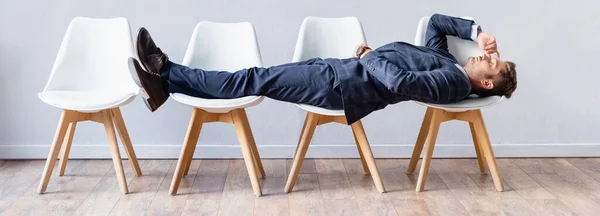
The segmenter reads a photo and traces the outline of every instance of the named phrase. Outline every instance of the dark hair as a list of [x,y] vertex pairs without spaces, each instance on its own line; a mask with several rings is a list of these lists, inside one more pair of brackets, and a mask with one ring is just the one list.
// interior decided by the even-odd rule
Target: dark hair
[[494,80],[494,88],[487,90],[479,91],[475,93],[482,97],[496,95],[505,96],[506,98],[510,98],[516,89],[517,85],[516,70],[516,66],[514,62],[506,61],[506,66],[501,70],[497,76],[493,78]]

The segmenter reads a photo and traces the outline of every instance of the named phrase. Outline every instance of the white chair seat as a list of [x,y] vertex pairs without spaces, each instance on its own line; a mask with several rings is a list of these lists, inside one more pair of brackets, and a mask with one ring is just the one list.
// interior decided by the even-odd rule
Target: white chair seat
[[175,100],[183,104],[198,108],[211,113],[226,113],[235,109],[251,107],[256,105],[263,101],[264,97],[260,96],[248,96],[239,98],[229,99],[209,99],[194,97],[179,93],[175,93],[170,96]]
[[415,101],[419,104],[430,107],[442,109],[451,112],[463,112],[465,111],[481,109],[493,106],[499,103],[503,100],[502,96],[479,97],[475,95],[468,96],[468,98],[456,103],[448,104],[432,104]]
[[97,112],[106,109],[123,106],[131,102],[139,92],[107,91],[65,91],[51,90],[49,91],[45,91],[38,94],[39,98],[44,102],[52,106],[63,109],[84,112]]
[[298,107],[306,111],[322,115],[333,116],[343,116],[345,115],[344,110],[332,110],[318,107],[304,104],[296,104]]

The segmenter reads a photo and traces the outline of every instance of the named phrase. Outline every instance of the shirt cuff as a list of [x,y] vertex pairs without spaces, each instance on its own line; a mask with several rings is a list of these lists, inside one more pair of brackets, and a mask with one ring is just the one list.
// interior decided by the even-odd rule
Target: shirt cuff
[[475,24],[471,26],[471,39],[476,42],[479,40],[477,40],[478,36],[478,31],[481,29],[479,25]]
[[361,58],[359,59],[359,63],[360,63],[365,67],[371,70],[371,71],[374,70],[372,63],[369,63],[374,59],[378,58],[381,56],[377,51],[373,50],[372,51],[366,54]]

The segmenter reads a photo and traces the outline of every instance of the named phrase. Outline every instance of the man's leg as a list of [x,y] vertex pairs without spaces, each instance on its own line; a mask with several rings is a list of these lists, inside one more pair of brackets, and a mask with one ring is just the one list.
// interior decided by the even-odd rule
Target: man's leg
[[320,59],[312,59],[307,61],[264,68],[255,67],[241,70],[232,73],[223,71],[207,71],[200,69],[194,69],[170,62],[165,65],[160,74],[164,81],[163,85],[167,93],[180,93],[196,97],[211,99],[225,99],[236,98],[253,95],[263,95],[273,99],[295,103],[300,103],[332,109],[342,109],[342,101],[339,92],[335,87],[335,76],[330,66],[326,64]]
[[301,103],[331,109],[343,109],[342,102],[333,69],[321,59],[317,58],[297,63],[293,63],[267,68],[259,68],[255,67],[238,71],[234,73],[225,72],[207,71],[200,69],[193,69],[170,62],[168,56],[158,48],[145,28],[140,28],[136,42],[138,54],[141,64],[134,58],[129,59],[129,68],[135,76],[134,80],[143,90],[144,101],[151,111],[158,109],[167,99],[170,93],[181,93],[196,97],[229,99],[252,95],[263,95],[273,99],[295,103]]

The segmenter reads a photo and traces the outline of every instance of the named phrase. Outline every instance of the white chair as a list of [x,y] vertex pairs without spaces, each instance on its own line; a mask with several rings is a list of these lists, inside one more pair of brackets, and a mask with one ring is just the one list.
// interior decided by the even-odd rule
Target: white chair
[[[489,97],[472,97],[456,103],[450,104],[432,104],[417,102],[419,104],[426,106],[427,108],[409,165],[407,172],[410,174],[414,172],[426,140],[427,144],[423,158],[417,184],[416,191],[419,192],[423,190],[426,180],[440,123],[451,120],[459,120],[469,122],[475,149],[481,173],[485,174],[488,166],[492,175],[497,191],[503,191],[503,186],[487,131],[481,113],[481,109],[493,106],[502,101],[503,97],[499,96],[491,96]],[[460,65],[464,65],[469,57],[482,55],[477,43],[469,40],[462,40],[456,37],[448,36],[448,43],[450,51],[458,61]],[[425,45],[425,36],[430,17],[423,17],[420,21],[417,31],[415,41],[415,45]]]
[[[187,175],[193,156],[199,136],[202,124],[212,122],[221,122],[234,124],[236,129],[254,192],[258,196],[262,195],[259,179],[264,177],[264,171],[246,114],[245,108],[257,105],[265,98],[261,96],[249,96],[232,99],[206,99],[175,93],[170,96],[176,101],[194,107],[186,136],[171,185],[170,191],[172,195],[176,194],[182,177]],[[254,28],[250,22],[230,23],[205,22],[197,23],[182,64],[194,68],[201,68],[206,70],[235,71],[246,68],[263,66]]]
[[[317,57],[324,58],[350,58],[356,46],[361,43],[366,43],[362,25],[356,17],[331,18],[307,17],[302,23],[292,62],[297,62]],[[346,125],[348,124],[343,110],[330,110],[303,104],[297,104],[297,106],[308,112],[304,124],[298,144],[288,179],[285,188],[285,192],[289,193],[293,188],[299,171],[315,130],[318,125],[334,122]],[[371,174],[376,187],[379,192],[386,192],[382,182],[372,153],[361,120],[351,124],[364,172]]]
[[58,126],[39,185],[39,194],[45,191],[61,147],[64,143],[59,170],[61,177],[64,173],[77,122],[88,120],[104,124],[105,131],[108,138],[115,170],[122,193],[128,193],[128,190],[113,124],[115,124],[120,136],[132,167],[137,177],[142,174],[119,108],[129,103],[139,94],[139,88],[135,83],[128,69],[127,59],[134,56],[130,27],[128,20],[124,18],[100,19],[76,17],[70,23],[60,48],[47,84],[38,97],[45,103],[63,110]]

